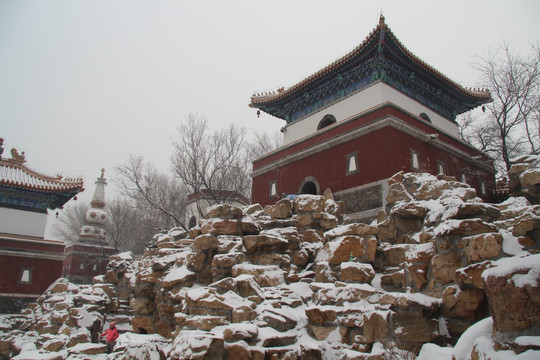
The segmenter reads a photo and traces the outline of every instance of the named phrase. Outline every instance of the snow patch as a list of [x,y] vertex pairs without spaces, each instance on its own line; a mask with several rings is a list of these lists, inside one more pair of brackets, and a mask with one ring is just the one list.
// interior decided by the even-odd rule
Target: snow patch
[[476,339],[482,336],[488,336],[492,333],[493,320],[490,316],[474,324],[467,329],[461,336],[455,346],[452,352],[453,357],[457,360],[464,360],[468,359],[470,355],[474,345]]
[[513,273],[526,271],[526,274],[515,274],[512,278],[515,286],[522,287],[527,286],[525,285],[537,286],[537,281],[540,277],[540,254],[530,255],[531,256],[518,257],[516,256],[507,258],[503,258],[493,262],[494,267],[485,270],[482,274],[482,278],[486,280],[490,277],[504,277]]
[[441,347],[435,344],[431,343],[427,343],[423,345],[417,358],[417,360],[451,360],[452,358],[453,349],[448,347]]
[[170,282],[182,280],[191,275],[194,275],[195,273],[187,268],[185,265],[180,267],[170,269],[169,271],[163,280],[163,282]]

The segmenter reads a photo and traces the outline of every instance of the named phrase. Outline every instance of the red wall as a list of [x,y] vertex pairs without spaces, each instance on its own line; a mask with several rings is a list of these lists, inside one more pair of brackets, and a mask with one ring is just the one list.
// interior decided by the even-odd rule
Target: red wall
[[[114,249],[104,248],[97,246],[78,244],[72,245],[66,248],[66,257],[64,263],[63,275],[69,278],[71,276],[91,277],[104,274],[106,271],[109,257],[117,252]],[[81,270],[81,264],[84,264],[84,268]],[[94,264],[98,266],[94,269]]]
[[[270,182],[277,180],[278,194],[298,194],[301,183],[308,176],[315,177],[319,182],[321,192],[328,188],[336,192],[387,178],[402,170],[406,172],[412,171],[411,166],[411,149],[420,153],[420,171],[437,174],[437,159],[446,165],[446,174],[460,178],[462,169],[472,165],[437,148],[389,126],[297,161],[253,178],[253,202],[265,205],[274,203],[278,198],[269,198]],[[438,131],[389,105],[378,110],[295,145],[272,154],[254,163],[254,170],[302,150],[363,125],[392,115],[430,134]],[[346,155],[358,151],[359,173],[346,176]],[[439,140],[449,143],[472,155],[477,155],[477,151],[439,132]],[[487,182],[487,188],[494,183],[493,173],[486,173],[479,178]],[[468,180],[470,185],[477,188],[477,193],[480,194],[478,177],[469,176]]]
[[[26,256],[22,250],[20,256],[0,255],[0,293],[33,294],[41,295],[48,287],[48,286],[62,275],[63,260],[43,259],[36,257]],[[51,245],[20,242],[12,240],[0,239],[0,249],[6,250],[26,248],[35,252],[63,255],[64,245]],[[20,284],[19,281],[22,267],[32,269],[32,273],[31,284]]]

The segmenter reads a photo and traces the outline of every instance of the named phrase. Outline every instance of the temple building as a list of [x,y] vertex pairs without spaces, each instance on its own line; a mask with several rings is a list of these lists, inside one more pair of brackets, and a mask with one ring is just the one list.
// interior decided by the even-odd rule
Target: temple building
[[20,154],[16,149],[11,149],[11,158],[2,157],[3,151],[3,139],[0,140],[0,313],[16,312],[41,295],[62,273],[65,244],[61,241],[44,238],[47,219],[47,210],[60,208],[83,189],[83,178],[64,178],[59,175],[52,177],[33,170],[27,166],[24,152]]
[[63,276],[73,283],[86,284],[92,283],[93,276],[105,274],[109,256],[118,253],[118,250],[111,244],[105,227],[108,220],[108,215],[106,210],[105,193],[106,180],[104,176],[105,169],[101,169],[101,175],[96,181],[96,187],[93,198],[91,202],[91,207],[87,210],[85,219],[86,223],[80,228],[80,237],[75,241],[67,244],[65,250],[65,257],[63,269]]
[[456,116],[491,101],[491,96],[488,90],[464,88],[418,58],[403,45],[385,23],[382,15],[378,25],[363,42],[347,54],[291,87],[252,96],[250,106],[285,121],[282,130],[285,145],[253,161],[253,202],[264,206],[275,202],[285,194],[321,194],[327,188],[331,189],[336,199],[346,201],[348,215],[355,221],[368,221],[374,218],[380,208],[384,207],[388,190],[388,179],[397,172],[425,172],[456,177],[458,181],[466,182],[477,190],[477,195],[486,200],[492,199],[495,179],[493,161],[489,156],[460,139]]

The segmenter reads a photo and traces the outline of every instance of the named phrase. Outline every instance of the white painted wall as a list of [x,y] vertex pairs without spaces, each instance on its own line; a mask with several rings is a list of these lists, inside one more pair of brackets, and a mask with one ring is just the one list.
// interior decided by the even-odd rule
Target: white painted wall
[[47,214],[43,214],[7,208],[0,208],[0,232],[9,234],[20,235],[34,236],[43,238],[45,234],[45,229],[47,221]]
[[378,82],[369,86],[361,91],[313,114],[305,118],[286,125],[283,137],[284,145],[293,142],[316,132],[319,123],[325,115],[332,114],[336,119],[339,122],[362,113],[369,109],[386,102],[391,102],[417,116],[421,113],[426,113],[430,118],[434,126],[451,135],[457,137],[459,136],[458,127],[456,124],[415,100],[390,86],[382,82]]

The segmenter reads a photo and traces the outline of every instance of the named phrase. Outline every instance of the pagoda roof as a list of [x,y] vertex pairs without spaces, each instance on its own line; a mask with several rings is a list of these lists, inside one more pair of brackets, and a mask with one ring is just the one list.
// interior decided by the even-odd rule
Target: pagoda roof
[[[347,54],[287,89],[281,88],[275,91],[252,94],[250,107],[257,108],[272,115],[290,122],[306,116],[324,106],[339,101],[340,96],[334,96],[340,91],[356,92],[376,81],[382,81],[418,99],[435,110],[453,120],[456,115],[470,110],[479,105],[493,101],[490,92],[486,89],[475,89],[463,87],[420,59],[404,46],[386,24],[382,14],[378,24],[365,39],[364,41]],[[298,111],[303,106],[309,110],[300,111],[300,116],[291,117],[294,111]],[[317,100],[324,105],[316,104]],[[357,86],[351,87],[355,82]],[[295,110],[293,104],[297,104]]]
[[[0,188],[6,190],[11,188],[11,196],[17,197],[24,193],[29,191],[35,194],[34,199],[37,194],[47,195],[39,198],[47,202],[49,208],[54,208],[63,206],[66,202],[78,193],[84,190],[82,177],[76,177],[64,178],[60,175],[53,177],[29,168],[25,163],[26,161],[24,153],[20,154],[16,149],[11,149],[12,158],[0,158]],[[16,206],[24,209],[24,206]]]

